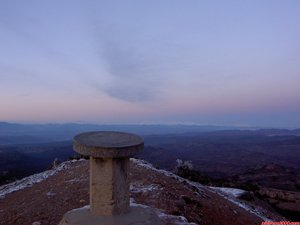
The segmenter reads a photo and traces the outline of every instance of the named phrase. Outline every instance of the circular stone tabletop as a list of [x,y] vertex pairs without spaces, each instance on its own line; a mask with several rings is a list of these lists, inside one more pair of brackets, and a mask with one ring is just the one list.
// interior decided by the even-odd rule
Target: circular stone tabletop
[[75,151],[83,155],[101,158],[112,158],[125,157],[129,157],[143,149],[144,143],[142,138],[138,136],[133,134],[120,132],[102,131],[96,132],[89,132],[80,134],[75,136],[73,142],[73,146]]

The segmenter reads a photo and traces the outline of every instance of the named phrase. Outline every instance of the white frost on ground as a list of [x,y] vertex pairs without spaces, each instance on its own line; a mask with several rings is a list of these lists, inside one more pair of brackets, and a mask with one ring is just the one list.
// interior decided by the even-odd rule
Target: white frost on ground
[[272,221],[272,220],[266,217],[262,211],[258,209],[248,205],[235,197],[236,195],[241,194],[241,191],[245,191],[240,189],[214,188],[206,188],[202,185],[196,182],[193,182],[178,176],[171,172],[164,170],[154,168],[151,164],[145,161],[138,159],[131,158],[130,160],[134,163],[139,166],[141,166],[150,170],[153,170],[166,176],[171,177],[181,182],[185,182],[197,189],[199,193],[198,194],[205,197],[206,196],[204,193],[203,189],[216,193],[233,203],[249,212],[254,214],[260,218],[265,221]]
[[[136,203],[133,198],[130,198],[130,205],[131,207],[135,207],[150,208],[155,211],[155,212],[158,216],[160,218],[164,221],[171,221],[173,225],[198,225],[195,223],[189,223],[187,219],[185,217],[181,216],[177,216],[166,214],[161,210],[145,205]],[[71,210],[72,211],[76,211],[86,209],[90,209],[90,205],[85,205],[83,207]]]
[[49,193],[48,191],[46,195],[50,197],[53,196],[57,195],[56,194],[56,193],[50,191]]
[[90,209],[90,205],[86,205],[80,208],[76,208],[69,211],[77,211],[86,209],[89,210]]
[[217,187],[208,187],[210,188],[220,192],[224,193],[224,195],[232,196],[233,197],[237,198],[241,196],[242,194],[246,193],[246,191],[241,189],[233,188]]
[[185,217],[181,216],[177,216],[166,214],[163,212],[159,210],[155,210],[158,212],[156,212],[159,217],[164,220],[172,221],[173,223],[171,224],[178,225],[196,225],[198,224],[191,222],[193,223],[189,223],[187,219]]
[[67,183],[74,183],[83,182],[88,180],[88,177],[84,177],[86,178],[76,178],[64,181]]
[[181,216],[176,216],[164,213],[162,210],[154,208],[151,207],[146,205],[135,203],[134,199],[132,198],[130,198],[130,206],[134,207],[151,208],[154,210],[159,218],[165,221],[172,222],[172,224],[177,225],[198,225],[195,223],[189,223],[187,219],[185,217]]
[[159,169],[154,168],[153,165],[145,161],[140,159],[130,158],[131,162],[132,162],[137,165],[140,166],[141,166],[148,169],[153,170],[157,172],[166,175],[164,176],[172,177],[181,181],[181,180],[185,180],[185,179],[178,176],[171,172],[165,170]]
[[254,214],[260,218],[265,221],[272,221],[272,219],[266,217],[262,211],[252,206],[248,205],[244,202],[236,198],[239,197],[239,193],[241,196],[241,192],[244,191],[244,194],[246,191],[239,189],[230,188],[216,187],[209,187],[209,189],[207,190],[213,191],[213,192],[218,194],[236,205],[244,209],[249,212]]
[[138,183],[134,183],[130,185],[130,191],[134,193],[141,193],[150,192],[162,189],[158,186],[153,184],[147,185],[139,185]]
[[71,163],[79,161],[77,160],[73,160],[71,161],[67,161],[60,164],[55,168],[36,174],[29,176],[8,184],[1,186],[0,187],[0,199],[3,198],[1,199],[5,198],[5,195],[31,186],[36,183],[38,183],[57,173],[57,172],[65,169],[69,167]]
[[176,180],[177,180],[182,183],[184,183],[184,182],[195,188],[197,191],[196,193],[201,196],[203,197],[207,197],[206,196],[203,191],[204,187],[202,184],[195,182],[193,182],[187,179],[181,178],[183,177],[178,176],[171,172],[165,170],[159,169],[154,168],[153,165],[143,160],[133,158],[129,159],[135,164],[139,166],[143,167],[147,169],[155,171],[169,177],[171,177]]

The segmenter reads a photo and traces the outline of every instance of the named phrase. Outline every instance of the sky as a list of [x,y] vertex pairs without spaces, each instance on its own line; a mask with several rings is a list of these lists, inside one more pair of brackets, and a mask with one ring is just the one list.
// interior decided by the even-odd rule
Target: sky
[[249,1],[229,0],[225,1],[177,0],[140,0],[104,1],[82,0],[22,1],[0,1],[0,121],[8,121],[30,123],[54,123],[77,122],[107,124],[200,124],[300,128],[300,0],[257,0]]

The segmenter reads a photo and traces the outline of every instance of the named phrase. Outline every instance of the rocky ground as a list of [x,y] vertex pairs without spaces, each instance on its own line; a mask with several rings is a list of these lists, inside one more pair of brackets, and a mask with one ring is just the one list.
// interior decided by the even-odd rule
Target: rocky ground
[[[245,225],[243,224],[252,225],[260,224],[267,217],[272,217],[277,221],[282,219],[270,214],[261,215],[257,210],[245,207],[240,203],[235,201],[234,198],[222,195],[217,191],[201,185],[197,183],[193,183],[177,176],[169,172],[155,169],[149,164],[140,160],[132,159],[130,175],[131,184],[130,188],[131,194],[131,204],[142,204],[154,208],[160,217],[169,225],[177,224],[186,225],[198,224],[209,225]],[[89,204],[88,199],[88,191],[89,171],[88,160],[64,163],[57,170],[48,171],[48,174],[25,179],[21,182],[0,187],[0,224],[3,225],[54,225],[58,224],[64,214],[71,209],[82,207]]]
[[[289,221],[300,221],[300,171],[294,168],[286,167],[272,163],[250,170],[246,173],[230,178],[231,181],[224,185],[229,186],[238,186],[252,189],[252,198],[248,198],[249,201],[258,205],[262,205],[266,208],[273,211],[280,212],[283,216],[287,217]],[[248,185],[246,185],[251,183],[252,187]]]

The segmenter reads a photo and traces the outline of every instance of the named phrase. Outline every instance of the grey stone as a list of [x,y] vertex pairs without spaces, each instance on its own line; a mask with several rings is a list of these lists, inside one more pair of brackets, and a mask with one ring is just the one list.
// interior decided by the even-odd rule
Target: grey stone
[[90,156],[90,207],[73,210],[66,213],[59,225],[155,225],[163,224],[153,210],[136,206],[129,208],[129,157],[143,149],[144,144],[143,139],[136,135],[127,133],[117,132],[99,131],[101,132],[93,132],[83,133],[75,136],[73,144],[74,150],[83,155]]
[[144,144],[142,138],[136,135],[127,133],[120,132],[101,131],[97,132],[89,132],[80,134],[74,137],[73,146],[75,151],[83,155],[91,156],[97,158],[112,158],[129,157],[139,152],[143,149]]
[[161,220],[151,208],[147,208],[136,206],[131,206],[128,213],[112,216],[98,216],[91,214],[87,207],[82,208],[70,211],[66,213],[63,219],[58,225],[162,225],[164,224]]

